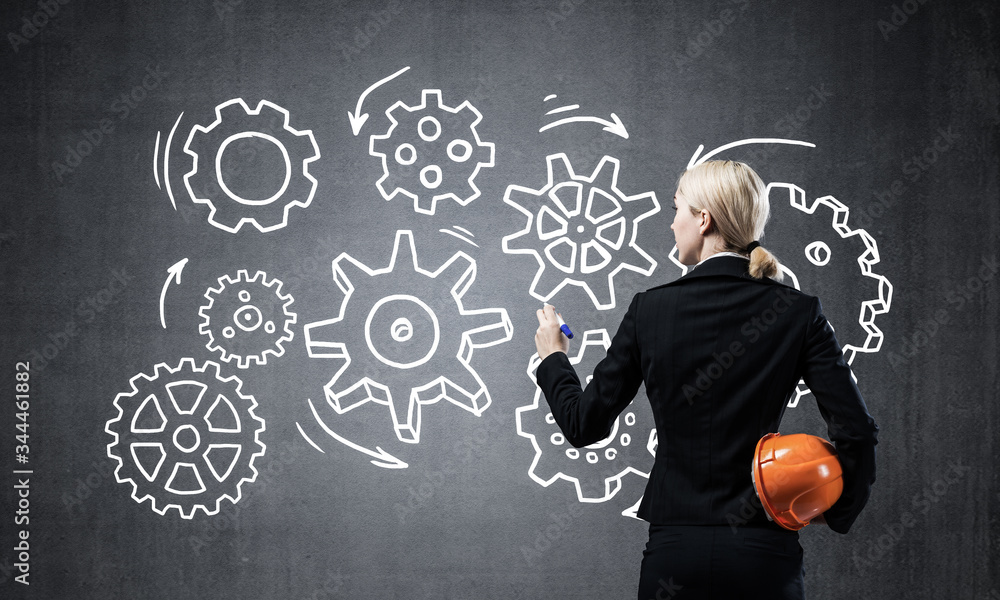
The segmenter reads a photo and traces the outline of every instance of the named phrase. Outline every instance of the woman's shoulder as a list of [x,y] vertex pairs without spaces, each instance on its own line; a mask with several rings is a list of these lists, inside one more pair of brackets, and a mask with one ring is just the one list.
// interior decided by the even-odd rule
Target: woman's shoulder
[[769,278],[755,278],[746,273],[733,272],[697,273],[696,269],[673,281],[658,285],[636,294],[633,302],[641,304],[647,301],[665,300],[675,294],[685,294],[696,290],[696,286],[707,284],[711,281],[718,282],[720,277],[729,280],[735,288],[742,289],[749,293],[748,298],[755,297],[760,299],[760,294],[752,292],[756,290],[761,291],[765,288],[771,292],[767,296],[774,296],[789,304],[805,307],[810,307],[810,311],[822,312],[820,299],[816,296],[800,290],[789,284]]
[[723,277],[731,279],[736,283],[752,286],[756,285],[771,286],[784,293],[799,295],[811,298],[815,297],[784,282],[769,278],[755,278],[747,273],[717,273],[695,276],[695,272],[690,272],[672,281],[649,288],[640,294],[662,291],[687,285],[695,285],[703,282],[708,277]]

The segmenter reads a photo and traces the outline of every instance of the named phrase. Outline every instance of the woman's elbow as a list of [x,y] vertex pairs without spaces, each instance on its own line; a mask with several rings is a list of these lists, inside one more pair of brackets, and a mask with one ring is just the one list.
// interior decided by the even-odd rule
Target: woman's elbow
[[608,437],[610,431],[601,434],[597,434],[590,432],[584,432],[574,435],[566,435],[566,440],[575,448],[580,449],[594,444]]

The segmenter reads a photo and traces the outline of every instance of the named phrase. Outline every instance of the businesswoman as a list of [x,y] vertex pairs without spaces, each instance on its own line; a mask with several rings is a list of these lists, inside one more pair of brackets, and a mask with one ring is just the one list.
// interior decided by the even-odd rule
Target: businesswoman
[[757,441],[766,433],[777,431],[784,409],[800,378],[811,388],[843,468],[844,491],[839,499],[823,516],[829,528],[846,534],[867,501],[875,475],[875,450],[878,428],[869,413],[818,299],[775,281],[781,276],[778,260],[758,243],[770,214],[763,182],[748,165],[730,161],[709,161],[687,170],[680,178],[674,202],[675,217],[671,226],[681,263],[693,267],[684,277],[634,296],[604,360],[595,369],[592,380],[583,390],[567,355],[569,345],[550,306],[538,311],[539,326],[534,339],[541,359],[536,378],[564,435],[576,448],[601,441],[643,383],[651,403],[658,436],[657,454],[638,514],[651,525],[641,567],[638,599],[737,598],[803,599],[802,551],[797,534],[769,521],[754,491],[750,469]]

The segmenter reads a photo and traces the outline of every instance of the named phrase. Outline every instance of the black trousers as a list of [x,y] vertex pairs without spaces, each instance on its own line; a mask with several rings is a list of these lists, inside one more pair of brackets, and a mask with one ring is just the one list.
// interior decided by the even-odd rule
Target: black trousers
[[755,527],[705,526],[679,526],[650,524],[649,540],[643,553],[638,600],[757,600],[803,600],[804,594],[803,551],[798,540],[798,532]]

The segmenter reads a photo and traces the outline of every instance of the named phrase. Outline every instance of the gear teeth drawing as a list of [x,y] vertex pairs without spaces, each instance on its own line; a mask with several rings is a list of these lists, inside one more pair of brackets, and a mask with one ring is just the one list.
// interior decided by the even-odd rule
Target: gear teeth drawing
[[[770,251],[774,252],[782,264],[785,281],[797,289],[804,283],[808,283],[810,293],[828,277],[813,277],[812,272],[840,268],[844,275],[860,268],[861,279],[848,289],[851,295],[860,296],[857,310],[850,304],[841,306],[831,294],[820,294],[824,299],[824,312],[836,330],[847,364],[851,366],[859,353],[875,353],[880,350],[884,334],[875,322],[877,316],[890,311],[893,286],[885,276],[874,272],[880,258],[876,240],[864,229],[854,229],[849,224],[849,207],[831,195],[809,201],[803,189],[791,183],[773,182],[766,189],[772,213],[785,207],[791,208],[786,218],[776,218],[770,228],[787,227],[789,232],[776,231],[772,242],[764,241]],[[792,409],[811,391],[801,380],[787,406]],[[678,262],[676,245],[669,256],[686,274],[687,268]],[[803,231],[817,239],[805,244],[801,240]],[[824,220],[821,216],[829,214],[829,220]],[[799,221],[791,222],[793,217],[799,217]],[[869,293],[875,297],[864,298]]]
[[372,269],[343,252],[333,263],[334,281],[344,295],[338,317],[305,325],[304,334],[309,357],[336,359],[343,362],[325,388],[327,401],[340,415],[369,402],[387,405],[398,440],[417,444],[420,438],[421,407],[444,399],[478,416],[491,404],[489,392],[471,363],[474,350],[511,340],[512,325],[505,308],[467,309],[462,300],[476,278],[476,262],[460,251],[433,272],[419,266],[412,231],[397,231],[388,267]]
[[[243,99],[237,98],[218,105],[215,110],[216,119],[207,126],[195,125],[190,132],[183,150],[192,157],[192,168],[184,177],[184,183],[193,202],[210,206],[208,222],[214,226],[231,233],[236,233],[248,223],[262,232],[273,231],[287,226],[289,213],[293,207],[307,208],[312,202],[318,182],[309,172],[309,165],[320,158],[320,151],[311,130],[298,130],[290,126],[290,117],[287,110],[266,100],[261,100],[255,109],[250,109]],[[246,199],[233,192],[227,185],[222,169],[222,156],[231,142],[246,138],[264,139],[278,147],[284,160],[281,168],[284,173],[283,183],[273,195],[264,199]]]
[[252,364],[266,365],[268,354],[278,358],[284,354],[283,343],[293,339],[291,327],[297,320],[297,315],[288,309],[293,302],[292,296],[281,293],[282,282],[276,278],[269,281],[264,271],[259,271],[251,278],[246,270],[240,270],[235,279],[228,275],[218,278],[218,288],[210,288],[204,293],[208,303],[200,308],[199,313],[203,320],[199,328],[200,334],[208,336],[206,347],[209,351],[218,352],[222,361],[230,362],[236,359],[239,368],[246,369]]
[[254,462],[265,454],[266,448],[260,437],[265,430],[265,422],[255,414],[257,403],[253,397],[242,393],[242,382],[235,376],[221,377],[218,363],[208,361],[198,368],[192,358],[183,358],[175,368],[164,363],[156,364],[153,376],[141,373],[130,379],[131,391],[118,394],[113,403],[119,414],[107,422],[105,430],[113,439],[107,446],[107,455],[116,462],[115,477],[118,482],[132,485],[132,499],[141,504],[149,499],[153,511],[163,516],[172,507],[185,519],[192,519],[199,509],[208,515],[218,514],[222,500],[239,503],[244,483],[255,481],[258,473]]
[[[535,374],[540,362],[536,353],[529,361],[527,374],[537,386],[532,403],[516,410],[517,435],[530,440],[535,452],[529,471],[531,479],[546,488],[559,479],[573,483],[578,501],[589,503],[605,502],[615,496],[621,488],[622,478],[631,473],[648,479],[651,463],[650,456],[655,456],[656,432],[652,424],[651,409],[634,400],[613,425],[612,432],[606,439],[581,449],[573,448],[565,439],[547,406],[537,385]],[[580,374],[591,373],[610,347],[611,339],[606,329],[585,331],[578,352],[570,360]],[[642,462],[649,463],[647,471],[635,467]],[[586,383],[592,378],[588,374]]]
[[441,90],[425,89],[422,93],[421,104],[411,107],[399,100],[385,112],[391,123],[385,135],[371,135],[369,154],[381,158],[383,174],[376,184],[382,196],[389,202],[400,194],[412,200],[415,213],[435,215],[438,201],[450,198],[462,206],[466,206],[482,194],[474,181],[482,167],[494,167],[494,143],[481,141],[476,127],[482,119],[481,113],[466,100],[455,109],[443,104]]
[[528,293],[543,302],[548,301],[567,285],[582,287],[600,311],[616,307],[615,277],[624,268],[649,277],[658,263],[636,244],[639,222],[658,212],[660,207],[653,191],[628,197],[618,188],[619,160],[605,155],[589,177],[576,175],[565,153],[547,156],[548,183],[539,190],[513,185],[507,188],[504,201],[527,217],[527,225],[521,230],[503,238],[503,252],[510,254],[527,254],[534,257],[539,266]]

